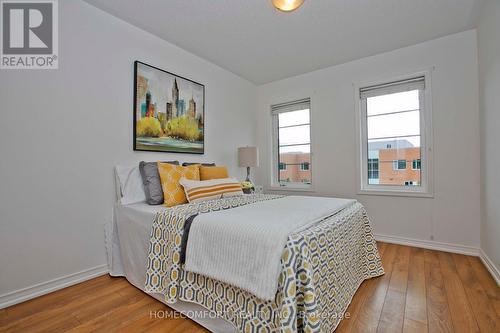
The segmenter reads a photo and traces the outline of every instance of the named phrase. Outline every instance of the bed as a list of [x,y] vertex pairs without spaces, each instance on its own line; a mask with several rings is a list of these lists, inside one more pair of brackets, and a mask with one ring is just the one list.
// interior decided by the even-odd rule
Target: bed
[[[111,276],[120,277],[125,277],[131,284],[145,292],[145,282],[148,252],[152,225],[156,214],[165,209],[163,206],[151,206],[145,203],[139,203],[124,205],[117,203],[113,209],[113,218],[111,223],[106,226],[106,245],[108,257],[108,263]],[[213,332],[228,333],[234,333],[238,332],[230,323],[222,319],[211,316],[198,316],[192,319]],[[207,309],[194,303],[186,302],[180,300],[172,304],[167,304],[173,309],[190,317],[196,313],[206,313]],[[153,297],[166,304],[165,297],[162,293],[148,293]]]
[[[212,315],[195,315],[192,319],[213,332],[332,332],[340,322],[357,289],[364,280],[384,274],[384,272],[365,209],[361,204],[355,201],[337,201],[340,205],[332,213],[296,228],[286,236],[275,267],[256,269],[251,265],[273,263],[272,255],[249,258],[241,254],[243,265],[235,260],[221,260],[219,251],[231,251],[231,239],[239,234],[234,229],[227,239],[222,238],[227,226],[215,232],[203,228],[216,225],[225,218],[229,221],[236,216],[241,217],[241,225],[248,225],[249,220],[270,215],[263,207],[276,211],[281,204],[290,199],[275,195],[254,194],[213,200],[195,204],[187,204],[167,209],[160,206],[150,206],[144,203],[126,205],[116,204],[112,223],[107,229],[107,245],[110,274],[114,276],[125,276],[129,282],[178,311],[186,314],[205,313],[209,311]],[[253,271],[256,278],[269,276],[271,282],[277,269],[277,282],[269,288],[269,284],[254,290],[245,277]],[[216,274],[220,267],[240,274],[240,280]],[[257,239],[247,245],[250,249],[257,244],[269,252],[264,243]],[[210,241],[223,239],[224,246],[211,245]],[[295,197],[295,203],[316,199]],[[321,209],[321,205],[316,209],[310,209],[308,214]],[[186,228],[191,217],[191,231]],[[291,222],[292,217],[280,212]],[[268,295],[270,291],[275,291],[271,299]],[[251,212],[261,212],[253,217]],[[236,237],[236,244],[243,239]],[[265,238],[265,234],[260,236],[251,238]]]

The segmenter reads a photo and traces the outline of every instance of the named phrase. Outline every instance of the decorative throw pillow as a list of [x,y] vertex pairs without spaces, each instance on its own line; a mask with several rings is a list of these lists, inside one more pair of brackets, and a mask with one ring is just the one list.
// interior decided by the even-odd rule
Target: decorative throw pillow
[[190,180],[185,178],[181,178],[180,183],[183,187],[187,198],[189,202],[199,202],[232,196],[243,195],[241,185],[236,179],[232,178],[217,179],[201,181]]
[[[139,164],[139,169],[141,174],[142,180],[144,186],[144,190],[146,198],[146,202],[150,205],[160,205],[164,203],[163,191],[159,174],[158,170],[158,166],[157,162],[147,162],[141,161]],[[175,165],[179,165],[179,161],[167,161],[162,163],[167,163]]]
[[119,183],[120,191],[120,204],[125,205],[143,202],[146,200],[145,192],[143,186],[139,168],[137,164],[131,166],[117,165],[115,168],[115,172]]
[[181,178],[184,178],[194,180],[199,180],[199,164],[183,167],[165,163],[158,162],[158,169],[162,186],[165,206],[170,207],[181,204],[188,203],[183,189],[179,182]]
[[205,180],[218,179],[229,178],[227,168],[222,166],[218,167],[214,166],[209,167],[205,166],[201,165],[203,166],[200,166],[200,178],[202,181]]

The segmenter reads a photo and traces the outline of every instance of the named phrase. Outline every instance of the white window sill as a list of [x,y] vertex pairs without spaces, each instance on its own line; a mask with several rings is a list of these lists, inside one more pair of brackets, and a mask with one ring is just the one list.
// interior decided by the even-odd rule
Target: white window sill
[[358,190],[357,194],[360,195],[386,196],[392,196],[409,197],[432,198],[434,198],[434,193],[427,192],[423,191],[415,191],[393,190],[370,189],[360,189],[362,190]]

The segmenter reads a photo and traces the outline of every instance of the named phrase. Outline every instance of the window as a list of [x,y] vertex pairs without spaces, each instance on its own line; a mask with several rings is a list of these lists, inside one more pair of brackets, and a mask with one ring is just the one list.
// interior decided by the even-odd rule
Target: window
[[394,160],[393,163],[393,170],[405,170],[406,168],[406,160]]
[[378,184],[379,178],[379,162],[378,158],[369,158],[368,161],[368,180],[369,184]]
[[430,103],[425,102],[429,98],[428,81],[430,81],[428,72],[421,75],[391,82],[356,88],[360,99],[358,111],[360,130],[360,193],[391,194],[400,193],[405,196],[409,193],[420,195],[431,195],[430,173],[430,158],[431,130]]
[[412,162],[412,169],[415,170],[420,170],[421,168],[421,160],[419,159],[414,159]]
[[310,99],[295,101],[271,106],[273,123],[273,186],[287,187],[292,188],[310,188],[312,182],[311,171],[311,144],[310,135],[311,131],[310,120]]

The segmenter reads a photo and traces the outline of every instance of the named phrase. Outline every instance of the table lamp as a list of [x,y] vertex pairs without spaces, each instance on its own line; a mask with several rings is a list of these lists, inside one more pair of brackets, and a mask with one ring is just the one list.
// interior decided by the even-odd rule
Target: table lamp
[[238,154],[239,166],[242,167],[246,167],[247,169],[247,174],[246,181],[251,182],[250,179],[250,168],[253,167],[258,167],[259,165],[259,160],[258,147],[248,146],[246,147],[242,147],[238,148]]

